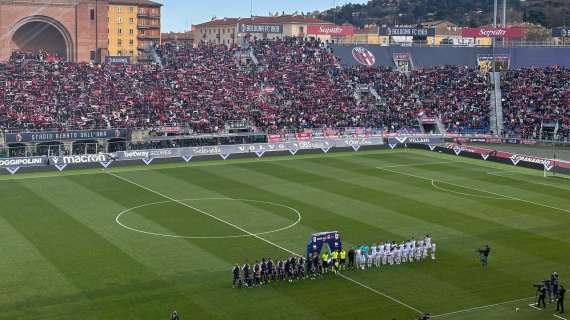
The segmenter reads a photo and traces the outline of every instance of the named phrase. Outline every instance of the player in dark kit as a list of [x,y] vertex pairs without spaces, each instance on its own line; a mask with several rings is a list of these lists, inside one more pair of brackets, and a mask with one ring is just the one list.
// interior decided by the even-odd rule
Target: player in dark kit
[[305,266],[305,262],[303,258],[301,256],[298,261],[297,268],[297,278],[300,279],[304,279],[306,275],[305,276],[305,271],[306,267]]
[[269,259],[267,263],[268,281],[275,281],[276,279],[275,266],[272,260],[273,259]]
[[277,279],[278,277],[280,282],[281,281],[285,280],[285,261],[281,260],[279,260],[279,261],[277,264]]
[[241,272],[240,268],[238,264],[236,264],[233,269],[233,288],[241,288],[242,284],[241,277]]
[[252,271],[250,266],[247,261],[246,262],[242,268],[243,272],[243,277],[246,283],[246,286],[251,287],[252,287]]
[[262,259],[261,268],[261,280],[262,284],[267,283],[269,279],[268,278],[267,262],[266,262],[265,258]]
[[254,282],[255,286],[259,286],[261,283],[261,267],[259,261],[256,261],[256,265],[255,263],[253,270],[254,274]]
[[560,286],[558,290],[557,297],[557,307],[556,311],[561,312],[559,313],[564,313],[564,301],[566,289],[565,290],[564,286]]

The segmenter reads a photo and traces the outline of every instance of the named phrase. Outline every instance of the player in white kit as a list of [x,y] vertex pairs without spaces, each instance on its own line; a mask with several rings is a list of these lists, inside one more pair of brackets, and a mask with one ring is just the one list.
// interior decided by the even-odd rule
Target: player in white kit
[[371,247],[371,251],[369,256],[368,259],[368,266],[369,268],[373,266],[376,258],[377,252],[377,247],[374,243]]
[[410,239],[410,243],[409,260],[410,262],[414,262],[414,259],[416,247],[416,242],[413,237],[411,241]]
[[398,265],[401,264],[402,253],[403,251],[402,245],[398,245],[395,249],[396,253],[395,259],[395,263]]
[[435,257],[436,251],[436,244],[435,242],[431,244],[431,256],[432,260],[434,260],[437,258]]

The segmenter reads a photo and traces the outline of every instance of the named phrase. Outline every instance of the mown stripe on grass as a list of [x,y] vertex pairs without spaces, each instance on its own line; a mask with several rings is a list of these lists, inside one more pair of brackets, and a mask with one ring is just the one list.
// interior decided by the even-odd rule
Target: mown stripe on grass
[[[66,208],[54,204],[56,197],[62,197],[58,201],[90,201],[79,194],[70,194],[73,185],[59,185],[69,192],[54,193],[44,186],[33,183],[27,183],[24,190],[29,196],[23,212],[12,212],[4,215],[5,219],[37,248],[39,252],[55,266],[81,292],[75,296],[63,296],[61,301],[78,300],[83,306],[84,312],[105,318],[118,317],[152,310],[148,304],[149,300],[155,302],[155,315],[157,304],[168,304],[169,297],[165,294],[171,290],[170,286],[114,245],[86,226],[69,215]],[[30,305],[35,306],[54,302],[50,300],[29,301]],[[198,313],[199,308],[195,306]]]

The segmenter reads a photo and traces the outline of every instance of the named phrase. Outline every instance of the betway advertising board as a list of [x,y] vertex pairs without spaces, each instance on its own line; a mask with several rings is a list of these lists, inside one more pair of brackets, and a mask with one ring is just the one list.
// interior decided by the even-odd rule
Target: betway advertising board
[[121,151],[116,153],[114,160],[119,161],[138,160],[149,161],[149,164],[153,159],[182,158],[187,161],[196,156],[219,156],[225,159],[233,154],[241,154],[254,153],[260,158],[265,152],[282,152],[287,151],[294,155],[300,150],[321,150],[326,153],[333,147],[344,148],[351,147],[356,150],[363,146],[384,145],[383,138],[379,136],[378,137],[335,139],[322,139],[302,140],[290,142],[266,143],[253,144],[231,145],[208,146],[170,149],[143,150]]

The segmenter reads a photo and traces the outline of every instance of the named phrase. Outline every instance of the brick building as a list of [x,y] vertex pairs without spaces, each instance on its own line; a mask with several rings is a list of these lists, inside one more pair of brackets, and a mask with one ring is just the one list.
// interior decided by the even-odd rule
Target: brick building
[[0,61],[6,61],[13,50],[18,49],[33,51],[40,49],[57,54],[71,61],[100,61],[107,55],[108,41],[107,21],[108,7],[108,2],[104,0],[0,0]]

